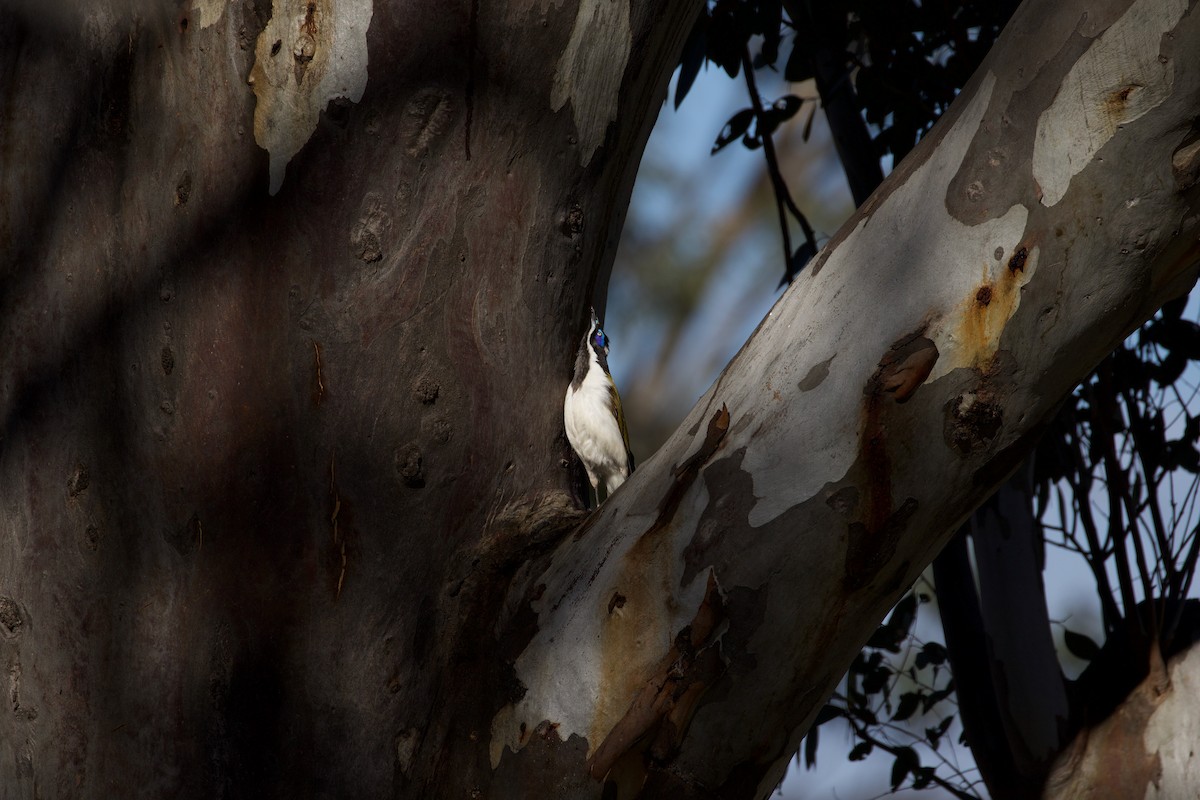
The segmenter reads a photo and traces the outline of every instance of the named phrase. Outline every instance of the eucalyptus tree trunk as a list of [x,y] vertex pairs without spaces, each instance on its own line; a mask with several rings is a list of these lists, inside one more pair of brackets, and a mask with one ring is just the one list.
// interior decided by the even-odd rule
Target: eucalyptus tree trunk
[[560,780],[591,791],[592,780],[568,765],[526,764],[497,783],[486,755],[491,716],[519,690],[508,662],[520,640],[491,626],[510,575],[542,536],[575,520],[574,470],[562,429],[562,400],[585,312],[612,259],[642,149],[699,2],[373,2],[369,0],[27,3],[0,2],[0,255],[0,648],[12,710],[0,718],[0,797],[467,796],[524,796],[521,780]]
[[1082,730],[1059,756],[1046,783],[1043,800],[1080,800],[1102,797],[1118,800],[1173,800],[1197,796],[1196,747],[1200,737],[1200,720],[1197,715],[1196,698],[1200,690],[1200,639],[1194,639],[1165,664],[1158,649],[1153,647],[1148,673],[1109,716]]
[[0,644],[12,712],[0,716],[0,785],[8,796],[696,797],[764,797],[774,788],[805,729],[882,615],[972,509],[1017,465],[1055,404],[1127,331],[1193,283],[1199,254],[1194,119],[1200,104],[1200,14],[1172,1],[1028,3],[953,109],[796,282],[668,443],[595,513],[583,519],[572,494],[579,478],[561,431],[561,401],[589,301],[603,292],[640,153],[698,3],[604,0],[561,3],[203,2],[181,7],[115,2],[47,9],[11,0],[0,7],[0,60],[6,118],[0,133]]

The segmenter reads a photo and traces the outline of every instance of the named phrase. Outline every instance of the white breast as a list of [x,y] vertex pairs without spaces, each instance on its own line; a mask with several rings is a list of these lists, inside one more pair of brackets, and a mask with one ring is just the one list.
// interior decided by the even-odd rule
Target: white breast
[[568,440],[584,464],[593,487],[603,480],[609,494],[623,483],[628,474],[628,460],[624,440],[612,411],[609,380],[594,357],[585,378],[578,389],[568,385],[564,406],[564,422]]

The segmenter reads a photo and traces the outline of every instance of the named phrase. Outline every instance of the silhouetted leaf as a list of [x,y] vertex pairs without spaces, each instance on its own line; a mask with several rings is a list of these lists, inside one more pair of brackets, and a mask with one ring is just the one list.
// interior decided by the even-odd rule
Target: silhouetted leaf
[[893,791],[897,790],[909,774],[920,768],[920,761],[915,751],[908,747],[899,747],[897,751],[891,774],[891,787]]
[[945,663],[947,654],[944,646],[936,642],[929,642],[922,646],[915,659],[915,664],[919,670],[931,664],[938,665]]
[[877,694],[883,691],[886,687],[891,674],[885,667],[876,667],[870,671],[864,676],[862,684],[863,689],[868,695]]
[[1193,442],[1177,440],[1167,443],[1164,450],[1163,467],[1168,470],[1182,469],[1192,474],[1200,473],[1200,456]]
[[1186,295],[1167,302],[1163,305],[1161,311],[1163,319],[1176,319],[1180,318],[1187,305],[1188,297],[1189,296]]
[[761,49],[755,56],[753,62],[755,68],[773,67],[778,58],[781,39],[781,30],[779,24],[769,27],[764,37]]
[[816,763],[816,757],[818,746],[818,736],[819,732],[818,728],[815,724],[807,733],[805,739],[805,755],[804,757],[806,769],[811,769],[815,767]]
[[865,646],[874,648],[883,649],[894,653],[898,653],[900,649],[892,628],[887,623],[879,626],[868,640]]
[[1154,342],[1169,350],[1173,354],[1178,354],[1190,360],[1200,360],[1200,326],[1190,320],[1175,318],[1164,318],[1148,328],[1148,337]]
[[865,759],[873,750],[873,745],[869,742],[860,742],[849,752],[848,759],[851,761],[857,761]]
[[812,61],[809,48],[804,45],[800,37],[796,37],[784,69],[784,80],[795,83],[813,77]]
[[1152,366],[1150,370],[1153,380],[1161,386],[1168,386],[1178,380],[1187,366],[1187,357],[1176,351],[1170,350],[1160,364]]
[[746,132],[754,118],[754,111],[750,108],[746,108],[737,112],[729,119],[715,142],[711,152],[714,154],[722,149],[735,139],[741,136]]
[[[897,603],[887,621],[879,627],[868,641],[867,646],[884,649],[894,653],[899,652],[902,644],[908,635],[916,616],[916,596],[910,592]],[[807,246],[807,241],[801,248]]]
[[876,715],[868,708],[864,706],[851,709],[851,712],[853,716],[869,725],[877,725],[878,721]]
[[940,690],[930,693],[922,698],[923,713],[927,713],[938,703],[950,696],[955,689],[952,680],[947,686]]
[[896,712],[892,715],[892,721],[903,721],[911,717],[918,707],[921,696],[919,692],[906,692],[901,695]]
[[797,113],[802,106],[803,102],[798,96],[788,94],[776,99],[772,105],[772,109],[780,115],[782,120],[788,120]]
[[843,712],[837,707],[826,703],[818,714],[813,724],[814,728],[819,726],[831,720],[842,716]]
[[731,79],[739,74],[742,56],[749,34],[738,15],[738,4],[723,3],[713,9],[706,39],[707,43],[706,53],[709,59],[723,68]]
[[681,53],[680,64],[680,71],[676,86],[674,106],[678,109],[684,98],[690,90],[706,58],[707,46],[707,35],[709,20],[707,10],[703,10],[698,16]]
[[1200,415],[1193,416],[1189,414],[1185,425],[1184,434],[1181,440],[1196,443],[1200,438]]
[[926,737],[932,748],[936,750],[939,745],[941,737],[945,734],[954,719],[954,715],[949,715],[942,720],[938,725],[925,729]]
[[1100,646],[1088,636],[1064,628],[1064,642],[1067,648],[1072,654],[1081,659],[1090,661],[1095,659],[1100,654]]

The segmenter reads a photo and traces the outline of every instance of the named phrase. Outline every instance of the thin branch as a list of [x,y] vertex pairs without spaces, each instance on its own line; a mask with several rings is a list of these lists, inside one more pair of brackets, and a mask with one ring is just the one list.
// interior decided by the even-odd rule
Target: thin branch
[[1143,591],[1143,596],[1151,611],[1151,636],[1158,634],[1158,620],[1153,601],[1154,594],[1138,527],[1138,518],[1134,509],[1127,509],[1128,527],[1122,521],[1122,511],[1128,507],[1129,491],[1127,476],[1119,461],[1114,444],[1115,433],[1111,429],[1110,420],[1119,413],[1112,388],[1112,361],[1110,357],[1097,371],[1098,381],[1093,388],[1093,438],[1099,442],[1106,475],[1106,487],[1110,518],[1110,535],[1114,543],[1114,555],[1125,606],[1126,620],[1136,619],[1139,631],[1147,632],[1137,609],[1125,540],[1127,536],[1131,538]]
[[[857,736],[864,741],[894,756],[900,757],[901,747],[893,745],[883,740],[871,735],[869,728],[862,726],[849,713],[842,711],[843,717],[847,720]],[[964,791],[953,784],[937,775],[936,771],[929,775],[931,781],[960,800],[979,800],[978,796]]]
[[773,133],[764,133],[764,125],[765,113],[755,80],[753,65],[748,45],[742,53],[743,70],[756,121],[756,132],[761,142],[774,193],[785,253],[785,274],[792,274],[792,265],[793,253],[787,217],[788,210],[799,224],[813,255],[817,252],[815,233],[805,216],[795,204],[780,171],[773,141]]
[[1115,603],[1113,589],[1104,565],[1105,552],[1100,543],[1097,526],[1091,510],[1089,495],[1091,483],[1091,476],[1085,472],[1086,468],[1078,437],[1072,437],[1076,471],[1074,477],[1069,470],[1066,476],[1077,504],[1079,523],[1083,528],[1090,556],[1087,560],[1098,586],[1106,632],[1114,630],[1122,616]]

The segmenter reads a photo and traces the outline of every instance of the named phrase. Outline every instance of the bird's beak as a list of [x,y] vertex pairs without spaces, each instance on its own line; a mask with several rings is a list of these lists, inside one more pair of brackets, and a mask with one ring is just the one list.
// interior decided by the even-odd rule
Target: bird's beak
[[593,306],[590,309],[591,319],[591,323],[593,327],[598,325],[599,321]]

